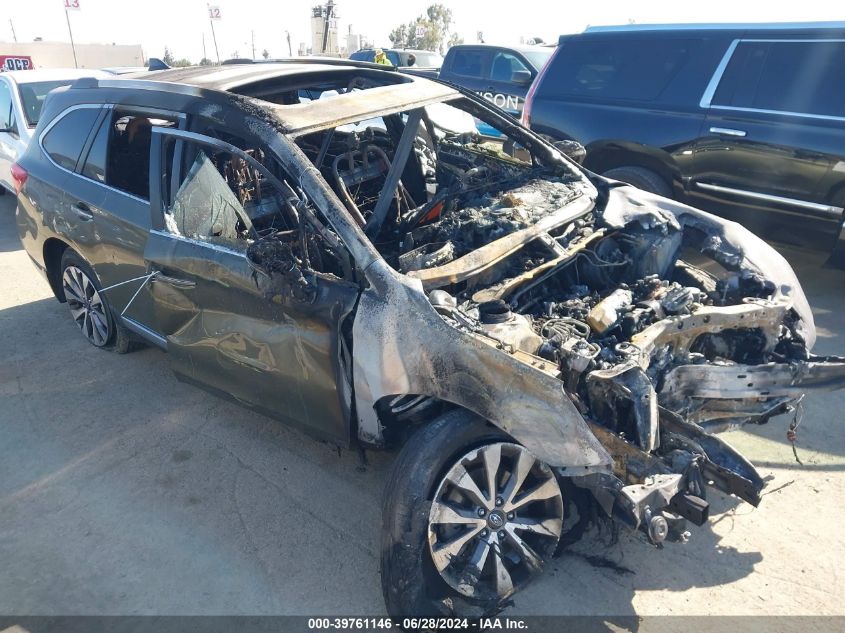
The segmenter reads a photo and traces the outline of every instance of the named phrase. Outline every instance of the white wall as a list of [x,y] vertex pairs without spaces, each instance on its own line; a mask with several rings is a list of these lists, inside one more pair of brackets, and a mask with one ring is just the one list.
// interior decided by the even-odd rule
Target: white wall
[[[146,65],[141,45],[81,44],[77,43],[75,48],[79,68],[97,68],[123,66],[142,66]],[[0,55],[18,55],[31,57],[35,68],[74,68],[74,63],[73,53],[69,42],[0,42]]]

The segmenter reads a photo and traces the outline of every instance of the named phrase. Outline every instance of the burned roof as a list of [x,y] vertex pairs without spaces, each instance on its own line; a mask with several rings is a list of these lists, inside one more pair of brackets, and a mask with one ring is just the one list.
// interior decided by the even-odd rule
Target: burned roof
[[[287,133],[297,135],[385,114],[394,113],[456,97],[460,93],[445,85],[419,77],[362,66],[326,63],[291,63],[250,64],[207,67],[201,66],[140,73],[107,82],[109,86],[169,90],[177,86],[237,94],[255,99],[256,103],[271,112],[280,122]],[[270,101],[271,95],[315,87],[328,83],[351,82],[357,79],[366,80],[371,87],[363,90],[355,90],[302,103],[281,104]]]

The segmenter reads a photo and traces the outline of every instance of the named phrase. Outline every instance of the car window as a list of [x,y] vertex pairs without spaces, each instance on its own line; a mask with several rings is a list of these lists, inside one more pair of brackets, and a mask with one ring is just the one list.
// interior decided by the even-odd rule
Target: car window
[[729,63],[712,101],[715,105],[832,116],[845,116],[845,89],[840,76],[845,63],[845,42],[740,42]]
[[547,79],[542,86],[553,96],[578,96],[642,101],[652,101],[658,98],[687,61],[694,40],[680,39],[625,39],[611,40],[571,40],[564,44],[560,53],[556,56]]
[[414,65],[418,67],[429,68],[438,68],[442,65],[443,57],[437,53],[429,52],[415,52],[414,54],[416,58]]
[[369,50],[360,50],[353,53],[349,58],[356,61],[373,61],[373,51]]
[[387,59],[395,66],[401,66],[400,58],[398,53],[394,51],[387,51],[386,54]]
[[81,173],[84,176],[101,183],[105,183],[107,148],[111,123],[107,118],[101,125],[85,159]]
[[100,108],[78,108],[68,112],[51,127],[44,137],[42,144],[44,150],[58,165],[70,170],[74,169],[87,139],[99,115]]
[[13,128],[14,115],[13,114],[11,94],[8,84],[4,81],[0,81],[0,129],[8,129]]
[[149,176],[151,131],[153,126],[173,127],[177,124],[174,119],[153,117],[145,114],[134,114],[126,111],[116,110],[113,115],[107,145],[106,184],[110,186],[143,199],[149,199]]
[[489,57],[487,51],[475,49],[462,49],[455,51],[451,67],[452,73],[468,77],[483,78],[487,73],[486,62]]
[[495,54],[491,67],[490,78],[495,81],[511,82],[514,71],[531,71],[519,58],[510,53],[501,51]]
[[45,99],[48,93],[53,89],[70,84],[70,80],[58,80],[56,81],[50,81],[26,83],[20,84],[18,88],[25,118],[28,125],[32,127],[36,126],[39,120]]
[[554,48],[549,47],[547,49],[539,51],[522,51],[522,53],[534,67],[538,71],[542,69],[554,51]]

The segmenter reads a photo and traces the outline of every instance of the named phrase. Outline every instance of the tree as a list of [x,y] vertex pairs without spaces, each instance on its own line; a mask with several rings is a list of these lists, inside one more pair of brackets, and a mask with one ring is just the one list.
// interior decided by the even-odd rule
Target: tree
[[262,56],[265,60],[269,58],[270,54],[268,50],[266,49],[264,49],[261,54]]
[[440,3],[429,6],[424,14],[405,24],[400,24],[390,32],[389,38],[395,48],[411,48],[444,52],[447,47],[464,41],[457,34],[451,32],[452,20],[452,11]]
[[200,60],[199,65],[202,66],[208,66],[213,65],[213,62],[208,58],[204,57]]
[[168,66],[173,66],[176,61],[172,53],[166,45],[164,49],[164,54],[162,59]]
[[453,47],[451,46],[459,45],[464,43],[464,39],[456,33],[452,33],[446,45],[447,49]]

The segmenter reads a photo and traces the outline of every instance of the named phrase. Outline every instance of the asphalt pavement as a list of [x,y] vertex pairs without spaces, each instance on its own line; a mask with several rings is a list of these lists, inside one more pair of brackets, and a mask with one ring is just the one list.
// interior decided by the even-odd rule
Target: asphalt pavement
[[[0,196],[0,604],[2,615],[234,614],[377,615],[384,612],[379,579],[380,499],[391,454],[369,453],[365,466],[356,451],[343,451],[175,380],[165,353],[149,348],[121,356],[95,349],[84,340],[20,246],[15,230],[13,197]],[[544,577],[516,597],[509,614],[657,615],[845,614],[845,503],[845,391],[810,395],[798,437],[799,466],[786,439],[787,418],[731,434],[730,439],[770,481],[759,509],[713,494],[710,525],[693,529],[690,543],[658,549],[623,531],[614,543],[611,534],[595,531],[554,562]],[[822,268],[820,255],[789,252],[818,320],[817,354],[845,354],[845,272]]]

